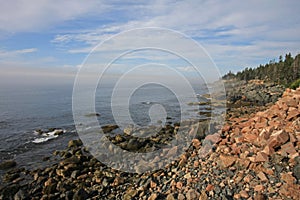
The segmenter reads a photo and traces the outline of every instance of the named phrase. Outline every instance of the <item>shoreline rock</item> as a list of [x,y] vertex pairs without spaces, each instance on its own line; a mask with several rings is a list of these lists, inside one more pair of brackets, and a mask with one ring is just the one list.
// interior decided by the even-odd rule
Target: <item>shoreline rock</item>
[[[12,168],[5,174],[6,178],[0,189],[0,199],[25,199],[30,197],[34,199],[155,199],[265,199],[300,199],[300,183],[299,179],[300,161],[300,113],[296,111],[300,109],[300,87],[296,90],[286,90],[276,103],[263,108],[258,112],[254,112],[250,107],[247,114],[239,116],[236,110],[231,110],[232,114],[228,118],[222,129],[209,135],[205,134],[207,130],[204,128],[199,131],[187,151],[177,159],[155,171],[138,174],[128,173],[109,168],[95,159],[82,145],[80,140],[70,141],[67,149],[56,153],[62,158],[56,163],[46,168],[29,171],[24,169]],[[160,143],[166,143],[175,136],[179,126],[189,133],[196,123],[175,124],[164,127],[163,131],[147,140],[141,141],[141,145],[136,146],[130,150],[137,152],[147,151],[146,144],[156,145]],[[131,129],[130,134],[106,135],[116,145],[124,145],[125,150],[130,142],[136,145],[138,137],[135,137],[135,130]],[[167,153],[172,154],[173,150]]]

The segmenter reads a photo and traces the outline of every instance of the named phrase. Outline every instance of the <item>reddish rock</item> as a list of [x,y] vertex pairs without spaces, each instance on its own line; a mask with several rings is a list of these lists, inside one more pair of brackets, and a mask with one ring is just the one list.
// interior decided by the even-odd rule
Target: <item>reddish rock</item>
[[206,186],[206,191],[208,191],[208,192],[213,190],[214,189],[214,185],[210,184],[208,184],[207,188]]
[[232,143],[231,149],[233,150],[231,150],[233,154],[238,155],[241,153],[241,146],[237,146],[237,145],[235,142],[233,145]]
[[220,155],[220,160],[221,160],[224,167],[226,167],[226,168],[231,166],[235,163],[236,159],[235,157],[231,156]]
[[201,142],[197,139],[193,139],[192,142],[193,147],[196,147],[194,148],[199,149],[201,146]]
[[199,161],[195,161],[194,164],[194,168],[200,167],[199,166]]
[[280,194],[283,196],[288,197],[292,197],[290,198],[289,199],[299,200],[300,196],[300,185],[293,184],[291,185],[287,184],[283,184],[280,188],[279,193]]
[[247,192],[244,190],[243,190],[239,193],[241,197],[246,199],[250,197],[249,196],[248,192]]
[[242,136],[238,136],[234,138],[236,143],[243,143],[244,141],[244,137]]
[[257,185],[254,187],[254,191],[259,192],[261,192],[265,189],[263,185]]
[[240,128],[236,127],[235,128],[233,132],[235,135],[239,135],[240,133]]
[[281,151],[285,153],[292,154],[298,153],[297,152],[292,142],[289,142],[281,146]]
[[243,135],[245,141],[252,143],[257,140],[257,135],[249,133],[247,133]]
[[265,129],[263,129],[259,134],[258,139],[257,137],[258,142],[263,143],[261,142],[265,143],[270,137],[270,132]]
[[[274,131],[274,127],[272,126],[268,126],[263,129],[266,130],[266,135],[267,133],[270,137],[270,134]],[[268,136],[268,138],[269,138],[269,137]]]
[[176,188],[181,189],[182,189],[183,185],[183,183],[181,182],[177,182],[176,184]]
[[274,149],[271,147],[270,146],[268,143],[263,150],[262,152],[266,154],[267,155],[272,155],[274,153]]
[[239,194],[234,194],[233,198],[236,199],[240,199],[241,197],[241,195]]
[[253,126],[257,129],[260,129],[266,127],[267,125],[267,121],[263,121],[265,122],[255,123],[255,126]]
[[215,144],[221,141],[221,138],[219,133],[214,133],[216,134],[208,135],[205,137],[205,140],[209,140],[210,141],[214,144]]
[[268,179],[265,174],[261,171],[261,173],[260,171],[257,175],[262,182],[267,182],[268,180]]
[[269,146],[273,148],[279,147],[280,146],[287,142],[289,139],[289,134],[283,130],[278,130],[280,131],[273,132],[270,137],[270,139],[268,143]]
[[198,155],[200,158],[204,158],[211,153],[212,147],[212,145],[208,144],[207,144],[203,146],[199,149],[198,154]]
[[252,129],[250,126],[246,126],[242,128],[241,132],[244,133],[249,133],[253,130]]
[[153,181],[150,182],[150,187],[153,188],[155,188],[157,185],[158,184]]
[[187,163],[187,159],[188,159],[186,155],[187,154],[184,154],[180,157],[179,166],[183,166]]
[[293,175],[289,173],[282,173],[281,175],[281,179],[285,181],[286,183],[291,185],[294,184],[295,180],[296,180],[295,177],[291,176]]
[[255,162],[264,162],[268,161],[268,155],[266,153],[262,152],[258,152],[256,157],[255,158]]
[[247,159],[242,159],[238,160],[240,166],[245,167],[243,168],[248,168],[249,164],[250,166],[250,161]]
[[282,101],[277,101],[276,104],[277,104],[279,109],[285,111],[289,110],[288,109],[288,107],[286,103]]
[[274,120],[270,120],[269,122],[269,126],[271,126],[275,128],[273,129],[277,129],[282,126],[282,122],[277,120],[278,119]]
[[297,107],[299,103],[299,98],[295,97],[291,98],[288,98],[285,102],[288,107],[292,107],[297,108]]
[[225,132],[229,132],[231,128],[231,126],[227,124],[228,125],[224,125],[222,129],[223,134]]
[[264,168],[263,172],[269,175],[274,175],[274,171],[271,169],[266,169]]
[[287,118],[286,118],[288,121],[300,115],[300,111],[296,108],[290,108],[288,112]]
[[297,139],[294,134],[289,132],[290,143],[291,141],[292,143],[297,142]]

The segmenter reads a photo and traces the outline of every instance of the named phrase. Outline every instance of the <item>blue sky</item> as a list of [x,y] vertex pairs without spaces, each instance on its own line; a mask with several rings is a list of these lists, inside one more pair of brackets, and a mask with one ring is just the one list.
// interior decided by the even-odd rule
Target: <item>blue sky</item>
[[[289,52],[294,56],[300,52],[300,17],[299,13],[300,1],[296,0],[284,1],[237,1],[233,0],[225,1],[220,0],[202,1],[198,0],[176,1],[161,0],[139,1],[94,1],[68,0],[64,1],[52,0],[31,0],[27,1],[17,0],[3,1],[0,8],[0,67],[2,75],[8,73],[34,73],[38,71],[49,70],[55,73],[75,73],[89,52],[99,43],[120,32],[136,28],[151,27],[160,27],[178,31],[194,39],[205,48],[221,72],[224,73],[230,70],[235,71],[248,67],[253,67],[266,63],[270,60]],[[187,70],[183,65],[180,69]]]

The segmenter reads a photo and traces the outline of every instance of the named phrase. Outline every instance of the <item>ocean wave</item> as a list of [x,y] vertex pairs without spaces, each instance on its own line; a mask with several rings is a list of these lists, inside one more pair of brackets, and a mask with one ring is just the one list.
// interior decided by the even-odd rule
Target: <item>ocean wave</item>
[[39,132],[41,131],[34,131],[34,134],[39,134],[41,135],[40,136],[40,137],[34,139],[32,142],[33,143],[37,144],[47,142],[45,141],[51,140],[56,138],[63,133],[64,133],[67,131],[63,129],[56,129],[54,130],[49,132],[44,132],[40,134],[41,133]]

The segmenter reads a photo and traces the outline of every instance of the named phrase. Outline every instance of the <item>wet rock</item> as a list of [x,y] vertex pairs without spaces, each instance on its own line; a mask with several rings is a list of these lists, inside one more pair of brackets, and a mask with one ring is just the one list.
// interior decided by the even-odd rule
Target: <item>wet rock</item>
[[100,113],[89,113],[84,116],[89,117],[95,117],[93,116],[99,117],[100,115]]
[[105,132],[105,134],[108,133],[109,133],[118,128],[120,127],[118,125],[114,125],[112,124],[110,125],[106,125],[101,127],[104,134]]
[[54,135],[63,135],[61,134],[65,133],[65,131],[61,129],[58,129],[54,130]]
[[83,144],[81,140],[79,139],[75,140],[70,140],[68,143],[68,147],[70,148],[74,147],[78,147],[82,145]]
[[18,164],[13,160],[6,160],[0,163],[0,170],[6,170],[14,167]]

